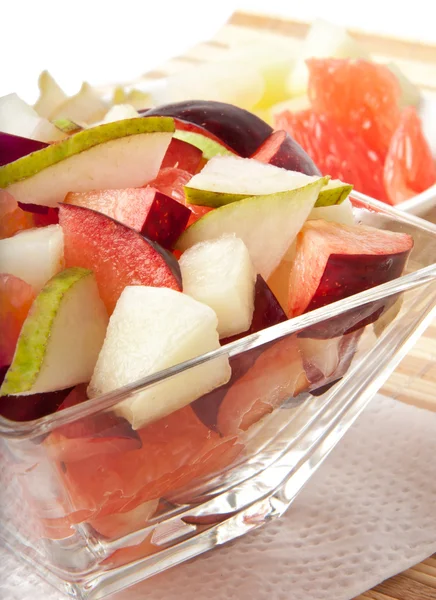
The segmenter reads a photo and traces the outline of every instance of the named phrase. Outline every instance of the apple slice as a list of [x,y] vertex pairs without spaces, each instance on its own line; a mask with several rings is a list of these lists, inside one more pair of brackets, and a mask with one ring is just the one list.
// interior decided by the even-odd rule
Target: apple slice
[[133,188],[110,190],[98,190],[87,192],[70,192],[65,199],[65,203],[85,207],[102,213],[139,232],[149,239],[157,242],[165,248],[171,248],[184,230],[190,217],[190,210],[178,202],[152,188]]
[[[218,348],[217,317],[213,310],[184,294],[169,289],[140,286],[127,286],[121,295],[110,321],[105,341],[99,356],[88,390],[89,397],[93,397],[112,391],[189,359]],[[117,414],[126,418],[136,430],[183,407],[202,395],[227,382],[231,374],[228,358],[224,356],[183,372],[152,387],[136,393],[131,398],[120,403],[116,409]]]
[[170,142],[174,126],[172,118],[158,118],[139,118],[105,124],[81,131],[60,142],[34,152],[0,168],[0,187],[7,189],[19,202],[52,206],[62,201],[69,191],[86,191],[97,189],[140,187],[155,177]]
[[142,285],[164,287],[181,290],[182,285],[180,268],[176,259],[156,243],[147,239],[132,229],[100,213],[90,209],[69,204],[61,204],[59,212],[60,224],[64,232],[66,267],[78,266],[91,269],[95,274],[100,293],[110,315],[111,314],[123,289],[129,285]]
[[[237,157],[222,156],[211,159],[200,172],[191,179],[185,189],[186,198],[190,203],[214,207],[218,207],[250,196],[270,194],[292,190],[318,180],[319,176],[309,176],[297,171],[292,171],[251,159],[244,159]],[[352,186],[338,181],[326,181],[320,193],[316,205],[321,206],[331,205],[342,202],[352,190]]]
[[16,276],[29,284],[38,292],[50,278],[62,269],[64,260],[64,237],[60,225],[51,225],[46,227],[28,229],[17,233],[12,237],[0,240],[0,271]]
[[215,312],[218,318],[218,331],[220,338],[235,335],[248,330],[251,324],[254,310],[254,297],[256,274],[247,248],[242,241],[234,236],[223,236],[222,238],[198,243],[186,251],[179,260],[182,276],[184,292],[199,301],[211,307]]
[[0,389],[0,395],[26,395],[61,390],[89,380],[105,336],[108,319],[106,311],[100,298],[94,276],[91,271],[78,268],[63,270],[50,280],[36,298],[21,330],[13,360]]
[[225,234],[234,234],[244,242],[248,249],[253,263],[257,272],[266,280],[278,265],[306,220],[315,203],[321,188],[325,182],[324,178],[319,178],[309,184],[290,191],[267,195],[250,197],[221,207],[208,213],[186,229],[176,244],[177,249],[184,251],[199,242],[218,238]]

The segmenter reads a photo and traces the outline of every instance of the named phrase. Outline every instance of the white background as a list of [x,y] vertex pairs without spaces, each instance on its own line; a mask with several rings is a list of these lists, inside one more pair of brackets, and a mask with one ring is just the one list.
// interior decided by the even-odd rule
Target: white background
[[417,0],[402,3],[390,0],[366,0],[357,3],[350,0],[234,0],[69,0],[0,0],[2,29],[0,37],[0,54],[1,60],[0,95],[15,91],[28,101],[33,103],[37,94],[36,80],[41,70],[48,68],[69,94],[75,92],[84,78],[94,85],[132,79],[198,42],[210,38],[237,8],[309,21],[317,16],[357,29],[436,44],[436,31],[430,0]]

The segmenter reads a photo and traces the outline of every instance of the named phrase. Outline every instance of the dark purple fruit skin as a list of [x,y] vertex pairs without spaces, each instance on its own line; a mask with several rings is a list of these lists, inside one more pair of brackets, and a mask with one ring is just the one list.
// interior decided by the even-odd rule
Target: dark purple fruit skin
[[[248,111],[230,104],[220,102],[199,100],[191,100],[159,106],[140,114],[147,116],[170,116],[196,125],[208,131],[220,139],[231,148],[240,156],[245,158],[250,157],[273,132],[272,127],[258,117]],[[300,147],[288,135],[289,139],[286,145],[287,152],[291,158],[295,151],[298,155],[296,162],[308,170],[301,171],[310,175],[319,173],[313,162]],[[303,162],[300,156],[302,151],[307,158],[307,167]]]
[[263,143],[251,157],[262,162],[288,170],[297,171],[309,175],[316,175],[320,177],[321,173],[311,158],[297,142],[287,133],[283,131],[276,131]]
[[[397,278],[402,275],[410,251],[400,252],[400,253],[385,255],[354,255],[332,254],[329,258],[320,282],[314,295],[305,312],[313,310],[377,286]],[[376,321],[396,300],[398,296],[394,295],[383,299],[363,305],[320,323],[300,332],[299,336],[312,338],[325,339],[350,333]]]
[[[234,382],[244,375],[268,346],[265,345],[237,355],[229,359],[232,372],[232,376],[228,383],[203,396],[192,403],[192,407],[201,421],[211,429],[217,431],[217,418],[219,407],[227,392]],[[221,345],[227,344],[287,320],[286,315],[273,293],[263,278],[259,274],[256,278],[254,312],[250,330],[221,340]]]
[[47,147],[49,144],[35,140],[3,132],[0,132],[0,166],[5,165],[31,153]]

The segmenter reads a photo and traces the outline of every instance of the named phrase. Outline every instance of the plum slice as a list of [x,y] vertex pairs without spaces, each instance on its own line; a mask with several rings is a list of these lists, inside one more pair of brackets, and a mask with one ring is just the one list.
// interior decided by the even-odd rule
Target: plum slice
[[[147,111],[145,116],[170,116],[195,125],[212,134],[233,150],[240,156],[246,158],[252,156],[258,149],[273,133],[273,129],[261,119],[248,111],[230,104],[220,102],[199,100],[192,100],[160,106]],[[285,141],[283,154],[286,158],[286,168],[300,171],[308,175],[320,175],[319,171],[311,159],[299,145],[288,136]]]
[[170,143],[161,165],[161,168],[178,168],[193,174],[195,174],[201,166],[203,159],[203,154],[201,150],[195,146],[179,139],[173,138]]
[[189,209],[166,195],[159,192],[155,189],[148,187],[146,188],[135,188],[104,190],[97,190],[86,192],[70,192],[65,199],[65,203],[85,207],[102,213],[136,230],[149,239],[154,241],[166,248],[171,248],[185,228],[190,217]]
[[[360,225],[350,226],[318,219],[306,222],[297,237],[296,252],[289,280],[288,316],[293,317],[310,311],[384,283],[401,276],[413,244],[412,238],[407,234],[377,229]],[[319,324],[300,334],[309,337],[333,337],[356,330],[376,320],[391,304],[396,298],[391,297],[359,308]],[[314,328],[318,332],[314,336]]]
[[44,142],[4,132],[0,132],[0,166],[5,165],[31,153],[44,148],[48,145]]
[[180,268],[175,258],[158,244],[147,239],[132,229],[94,210],[69,204],[61,204],[59,211],[60,224],[64,233],[64,249],[66,266],[79,266],[90,269],[94,272],[102,299],[111,315],[122,290],[129,285],[138,285],[170,288],[180,291],[182,286]]

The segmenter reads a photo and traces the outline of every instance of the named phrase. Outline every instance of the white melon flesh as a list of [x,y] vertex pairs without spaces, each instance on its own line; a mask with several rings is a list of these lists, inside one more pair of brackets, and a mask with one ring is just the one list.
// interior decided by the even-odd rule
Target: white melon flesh
[[254,297],[256,277],[256,273],[247,248],[241,239],[232,236],[225,236],[219,239],[203,242],[195,245],[184,253],[179,261],[182,274],[183,288],[184,292],[199,301],[211,307],[218,316],[218,332],[221,338],[238,334],[248,330],[251,324],[254,308]]
[[[293,190],[319,180],[321,176],[311,176],[295,171],[288,170],[252,159],[248,159],[232,156],[217,156],[208,161],[200,173],[192,177],[185,189],[188,201],[194,204],[217,207],[250,196],[270,194]],[[343,201],[352,189],[351,185],[345,184],[338,180],[326,181],[321,191],[317,203],[322,205],[333,204]]]
[[14,93],[0,98],[0,131],[7,133],[48,143],[66,138],[65,134],[58,129],[46,119],[40,116],[33,108],[20,98],[17,94]]
[[[127,286],[122,293],[110,320],[105,340],[88,389],[89,396],[94,397],[117,389],[209,351],[219,348],[217,328],[218,320],[212,309],[187,295],[167,288],[155,288],[144,286]],[[220,357],[190,369],[136,393],[131,398],[117,405],[116,412],[127,419],[135,429],[169,414],[228,381],[231,374],[228,357]]]
[[244,242],[249,251],[251,259],[257,271],[266,281],[285,255],[307,218],[312,209],[325,182],[322,177],[317,180],[297,189],[270,195],[249,197],[226,205],[208,213],[192,225],[186,229],[176,244],[178,249],[184,251],[200,242],[218,238],[226,234],[233,234]]
[[160,132],[132,135],[109,141],[69,157],[40,171],[31,177],[14,183],[7,188],[17,201],[55,207],[66,195],[70,191],[81,192],[99,189],[120,189],[130,187],[140,187],[155,178],[171,139],[171,133]]
[[0,272],[11,274],[23,280],[34,287],[37,292],[58,272],[62,269],[64,260],[64,240],[62,228],[57,224],[44,227],[31,229],[20,232],[12,237],[0,240]]
[[352,203],[348,197],[347,199],[339,204],[336,204],[331,206],[315,207],[311,212],[307,220],[318,219],[322,219],[329,222],[335,222],[346,225],[355,225],[355,219],[353,213]]
[[100,298],[93,272],[79,268],[70,268],[58,274],[47,283],[35,300],[21,330],[13,360],[0,390],[0,395],[25,395],[49,392],[65,389],[90,380],[104,338],[108,320],[107,312]]

